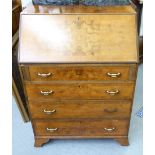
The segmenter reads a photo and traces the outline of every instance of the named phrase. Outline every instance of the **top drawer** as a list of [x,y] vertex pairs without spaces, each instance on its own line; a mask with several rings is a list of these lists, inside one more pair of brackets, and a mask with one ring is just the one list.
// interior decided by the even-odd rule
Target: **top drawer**
[[[31,65],[27,67],[29,68],[24,68],[24,70],[27,75],[27,80],[34,81],[46,81],[65,80],[110,80],[108,81],[115,80],[135,80],[136,78],[136,65],[91,65],[71,65],[67,64],[69,65]],[[27,69],[27,73],[26,71]]]

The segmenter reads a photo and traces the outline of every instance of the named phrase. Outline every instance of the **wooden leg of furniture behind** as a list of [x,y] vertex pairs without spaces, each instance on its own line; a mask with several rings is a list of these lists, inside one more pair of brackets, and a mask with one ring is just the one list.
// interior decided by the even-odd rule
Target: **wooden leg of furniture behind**
[[49,141],[49,139],[43,138],[35,138],[35,142],[34,146],[37,147],[41,147],[41,146]]
[[116,138],[115,140],[123,146],[128,146],[129,144],[128,137],[124,137],[126,138]]

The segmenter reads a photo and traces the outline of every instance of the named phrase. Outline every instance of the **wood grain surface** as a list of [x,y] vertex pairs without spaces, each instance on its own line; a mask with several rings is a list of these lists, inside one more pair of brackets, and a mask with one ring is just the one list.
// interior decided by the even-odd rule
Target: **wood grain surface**
[[[115,136],[113,135],[122,136],[126,136],[128,133],[128,121],[126,120],[92,120],[90,121],[86,120],[76,121],[78,120],[68,121],[63,121],[59,120],[57,121],[53,120],[49,121],[35,121],[34,123],[35,133],[39,136],[80,136]],[[52,132],[48,131],[47,132],[47,128],[52,129],[57,129],[57,130]],[[105,128],[109,129],[114,128],[113,131],[109,132],[105,130]]]
[[83,63],[116,62],[138,62],[137,51],[137,37],[136,22],[135,15],[122,15],[114,14],[116,15],[109,14],[111,15],[106,14],[106,15],[55,15],[21,15],[20,32],[19,59],[20,64],[21,63],[80,63],[85,62]]
[[[113,81],[130,80],[129,78],[130,68],[131,70],[130,65],[126,65],[122,66],[116,65],[93,65],[88,66],[84,65],[79,66],[71,65],[48,65],[50,66],[44,65],[31,65],[29,66],[30,80],[33,81],[53,81],[62,80],[66,81],[75,80],[82,80],[86,81],[91,80],[104,80]],[[45,74],[47,75],[47,77],[43,77],[40,75]],[[116,73],[116,77],[112,77],[111,75]],[[135,77],[132,78],[135,79]],[[119,74],[120,72],[120,76]]]
[[[88,83],[56,83],[50,84],[52,83],[46,84],[33,84],[27,83],[26,86],[28,97],[29,100],[36,100],[34,99],[41,100],[60,99],[104,99],[132,99],[134,90],[134,83],[92,83],[94,84]],[[107,91],[118,91],[116,90],[120,91],[115,95],[111,95],[106,92]],[[48,95],[45,95],[40,92],[52,92]]]
[[35,119],[42,119],[42,118],[46,119],[61,118],[61,119],[66,118],[111,118],[130,118],[131,107],[132,105],[130,101],[89,101],[91,100],[85,101],[68,100],[60,101],[55,101],[50,100],[52,101],[30,101],[29,104],[32,118]]

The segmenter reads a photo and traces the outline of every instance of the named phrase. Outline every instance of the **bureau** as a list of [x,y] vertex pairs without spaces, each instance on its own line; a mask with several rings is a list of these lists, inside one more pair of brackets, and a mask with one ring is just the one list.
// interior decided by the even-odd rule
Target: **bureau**
[[126,6],[103,7],[87,6],[30,6],[21,12],[20,27],[19,52],[18,58],[19,66],[24,88],[26,98],[33,129],[36,147],[40,147],[45,143],[52,139],[73,138],[111,138],[116,140],[122,145],[128,145],[128,135],[136,80],[138,59],[137,32],[136,13],[132,5]]

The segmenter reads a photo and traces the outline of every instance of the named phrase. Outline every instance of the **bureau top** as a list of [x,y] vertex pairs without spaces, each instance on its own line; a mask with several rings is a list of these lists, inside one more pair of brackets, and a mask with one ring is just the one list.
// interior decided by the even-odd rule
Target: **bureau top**
[[23,10],[22,14],[95,14],[93,13],[98,14],[96,13],[102,14],[107,13],[130,14],[136,13],[134,8],[130,5],[118,6],[86,6],[82,5],[66,6],[58,6],[40,5],[30,5],[30,6]]
[[134,63],[138,62],[137,34],[136,15],[134,9],[130,6],[106,7],[97,7],[93,6],[89,7],[83,6],[63,6],[59,7],[55,6],[30,6],[22,12],[20,20],[19,48],[19,62],[22,63]]

